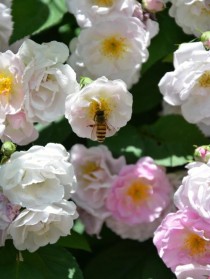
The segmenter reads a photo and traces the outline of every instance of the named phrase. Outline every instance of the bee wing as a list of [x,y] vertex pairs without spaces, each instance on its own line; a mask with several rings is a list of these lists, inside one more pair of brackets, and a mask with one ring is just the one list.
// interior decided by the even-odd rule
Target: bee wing
[[96,140],[97,138],[96,133],[97,129],[97,125],[91,125],[92,129],[91,134],[91,138],[92,140]]
[[111,125],[112,124],[107,123],[107,133],[108,131],[107,136],[111,136],[115,134],[115,133],[119,130]]

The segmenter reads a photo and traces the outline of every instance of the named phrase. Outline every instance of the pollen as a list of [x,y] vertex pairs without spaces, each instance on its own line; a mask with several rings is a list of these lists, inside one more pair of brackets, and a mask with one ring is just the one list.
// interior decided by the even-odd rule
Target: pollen
[[113,4],[113,0],[92,0],[92,4],[95,5],[96,5],[100,7],[111,7]]
[[203,75],[199,77],[198,81],[200,86],[205,88],[209,88],[210,86],[210,71],[206,71],[202,74]]
[[0,95],[4,95],[8,97],[10,96],[12,89],[12,77],[4,73],[0,73]]
[[203,6],[201,9],[201,17],[202,15],[205,16],[209,16],[210,14],[210,4],[206,4],[209,5],[204,8]]
[[131,197],[133,202],[136,203],[140,203],[146,201],[149,197],[151,189],[151,185],[146,184],[141,181],[143,180],[138,179],[133,181],[128,189],[127,194],[127,195]]
[[193,256],[199,256],[203,255],[206,251],[207,245],[209,245],[209,242],[202,238],[196,234],[192,233],[189,233],[186,238],[184,243],[185,249],[187,249],[188,250],[190,255]]
[[[82,167],[82,173],[85,175],[91,177],[89,178],[95,179],[96,177],[94,173],[95,172],[99,170],[100,170],[100,169],[99,165],[95,162],[90,161],[88,162],[84,165]],[[88,180],[86,177],[85,180]]]
[[127,51],[128,49],[128,45],[125,38],[118,36],[110,36],[102,41],[101,46],[101,53],[105,56],[111,59],[119,59],[123,57]]
[[109,99],[101,97],[100,98],[92,100],[91,100],[89,108],[89,114],[90,118],[94,119],[95,115],[98,110],[100,110],[104,111],[104,115],[106,119],[109,117],[110,113],[112,110],[113,104],[111,104]]

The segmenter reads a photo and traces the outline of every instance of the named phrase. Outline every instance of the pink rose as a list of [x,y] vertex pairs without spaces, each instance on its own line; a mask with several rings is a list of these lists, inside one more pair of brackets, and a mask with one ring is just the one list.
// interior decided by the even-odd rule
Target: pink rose
[[144,157],[138,161],[135,165],[128,165],[123,167],[118,176],[113,183],[111,188],[109,189],[106,204],[108,210],[112,212],[113,217],[129,225],[139,224],[146,222],[151,222],[160,217],[161,214],[171,201],[172,191],[173,193],[172,187],[166,175],[165,170],[161,167],[156,165],[152,158],[148,157]]
[[163,260],[167,266],[171,268],[174,271],[177,267],[177,266],[189,264],[196,264],[205,265],[209,264],[210,250],[210,227],[208,222],[207,222],[201,217],[195,213],[189,210],[180,210],[175,213],[171,213],[167,215],[158,228],[155,232],[153,241],[157,248],[159,255]]
[[[98,234],[100,230],[105,219],[111,215],[109,211],[105,206],[105,200],[107,196],[107,192],[116,176],[119,172],[121,168],[125,165],[125,159],[123,156],[117,159],[113,158],[111,153],[106,146],[102,145],[95,147],[87,148],[81,144],[77,144],[72,147],[71,152],[71,162],[74,168],[75,173],[77,180],[77,190],[72,198],[81,210],[80,211],[80,216],[82,220],[86,225],[86,231],[91,234]],[[94,226],[91,225],[94,223]]]

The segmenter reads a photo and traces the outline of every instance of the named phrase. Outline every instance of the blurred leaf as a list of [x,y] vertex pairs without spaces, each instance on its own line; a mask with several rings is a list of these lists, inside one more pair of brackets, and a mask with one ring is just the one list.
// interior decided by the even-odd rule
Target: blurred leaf
[[158,35],[153,38],[150,46],[149,47],[149,58],[147,62],[143,65],[141,73],[143,74],[146,71],[155,63],[159,60],[163,59],[164,57],[173,52],[178,48],[179,44],[183,43],[184,42],[189,42],[192,38],[191,36],[184,34],[182,30],[175,22],[174,18],[170,17],[168,14],[168,9],[167,9],[162,12],[157,14],[157,20],[159,24],[159,30],[160,28]]
[[73,231],[72,230],[71,235],[65,237],[61,237],[57,243],[56,244],[56,245],[65,247],[77,249],[81,249],[87,251],[91,251],[91,249],[84,235],[82,235]]
[[188,163],[193,157],[194,145],[198,145],[208,144],[209,142],[195,125],[187,123],[182,116],[178,115],[169,115],[162,117],[156,122],[152,125],[148,125],[141,128],[141,138],[144,142],[143,151],[144,149],[143,156],[147,155],[152,157],[158,164],[172,167],[182,165]]
[[55,25],[59,22],[60,22],[64,15],[67,11],[66,2],[65,0],[40,0],[49,7],[49,14],[47,20],[35,33],[37,33],[49,28]]
[[15,0],[12,4],[12,15],[14,23],[14,30],[12,35],[10,39],[10,43],[13,43],[18,40],[21,39],[26,36],[30,35],[41,27],[47,20],[49,16],[50,11],[46,4],[43,3],[39,0]]
[[[6,246],[0,248],[0,269],[1,279],[59,279],[68,279],[66,278],[75,279],[83,279],[83,276],[73,256],[66,250],[62,248],[51,245],[41,248],[34,253],[30,253],[26,251],[21,252],[22,257],[22,261],[17,260],[19,255],[20,255],[18,251],[13,248],[12,244],[7,242]],[[72,276],[69,275],[72,274]]]
[[[139,135],[137,129],[132,126],[128,125],[124,127],[118,132],[113,136],[105,139],[105,144],[110,150],[113,154],[113,155],[117,157],[123,155],[126,157],[128,163],[135,163],[137,159],[138,158],[139,158],[142,152],[142,145],[140,140],[139,139]],[[99,145],[97,142],[93,141],[89,141],[89,146],[92,146]]]
[[[89,262],[84,271],[85,278],[88,279],[108,279],[106,278],[113,279],[161,279],[165,278],[169,279],[173,279],[174,277],[170,270],[167,269],[158,256],[156,250],[151,241],[147,241],[142,243],[135,241],[123,240],[98,254]],[[148,270],[148,266],[150,266],[150,270]],[[160,272],[157,274],[157,270]],[[154,271],[153,268],[153,263],[154,265]],[[149,275],[151,277],[146,277]]]
[[61,20],[63,16],[67,11],[66,5],[65,4],[65,0],[26,0],[28,1],[22,0],[14,0],[12,7],[12,15],[14,23],[14,30],[12,35],[10,39],[10,44],[26,36],[40,32],[48,28],[57,24]]
[[39,132],[39,137],[34,143],[34,144],[39,145],[45,145],[50,142],[55,143],[61,143],[65,141],[72,132],[71,127],[67,120],[68,119],[63,118],[59,119],[59,120],[48,125],[37,124],[36,127],[36,128]]
[[172,70],[172,68],[171,64],[167,63],[157,63],[149,69],[140,79],[139,83],[135,85],[132,89],[133,96],[134,100],[133,105],[133,113],[135,114],[145,112],[152,109],[161,103],[162,99],[162,95],[161,95],[158,87],[158,83],[165,73]]
[[[114,136],[106,139],[105,143],[114,155],[116,157],[123,155],[126,157],[127,163],[135,163],[141,156],[151,156],[158,164],[169,167],[181,166],[187,163],[193,159],[194,145],[210,144],[208,140],[196,126],[185,121],[181,115],[168,115],[160,118],[154,124],[141,126],[138,132],[137,128],[128,125],[122,129]],[[90,140],[88,145],[93,146],[98,144]]]

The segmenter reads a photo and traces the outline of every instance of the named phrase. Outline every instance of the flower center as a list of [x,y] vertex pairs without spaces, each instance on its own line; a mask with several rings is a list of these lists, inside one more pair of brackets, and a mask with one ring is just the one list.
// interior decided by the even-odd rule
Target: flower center
[[88,161],[90,162],[88,162],[84,165],[82,167],[83,174],[90,176],[92,178],[96,178],[96,175],[95,177],[94,172],[99,170],[100,169],[96,162]]
[[101,51],[103,55],[107,57],[112,59],[114,58],[118,59],[123,57],[128,48],[128,46],[126,42],[126,38],[125,38],[118,36],[113,35],[103,40],[101,44]]
[[113,0],[92,0],[93,5],[96,5],[102,7],[111,7],[113,4]]
[[91,102],[89,108],[89,112],[90,118],[94,120],[95,116],[97,111],[100,110],[104,112],[104,116],[106,120],[107,119],[112,109],[111,108],[110,100],[109,102],[106,98],[101,97],[96,100],[91,100]]
[[[204,0],[202,4],[203,4],[204,7],[202,7],[202,13],[204,13],[208,15],[209,13],[210,15],[210,1],[208,0]],[[200,3],[201,5],[201,2]]]
[[199,77],[198,81],[200,86],[206,88],[210,87],[210,71],[206,71],[201,75],[203,76]]
[[151,187],[151,186],[144,183],[139,179],[133,181],[127,191],[127,195],[131,197],[133,202],[136,203],[140,203],[148,199],[150,193]]
[[8,97],[8,99],[11,94],[12,88],[12,77],[4,73],[0,73],[0,95],[4,95]]
[[189,252],[191,256],[200,255],[204,254],[206,251],[206,247],[208,243],[209,245],[208,241],[207,241],[196,234],[192,233],[191,233],[186,237],[185,242],[185,247]]

